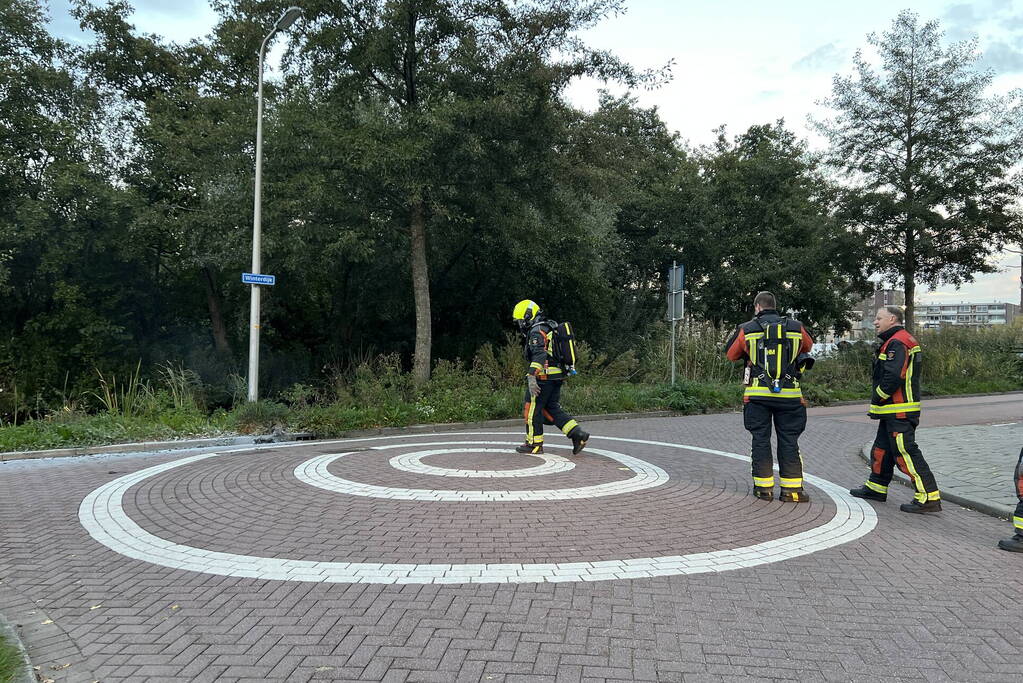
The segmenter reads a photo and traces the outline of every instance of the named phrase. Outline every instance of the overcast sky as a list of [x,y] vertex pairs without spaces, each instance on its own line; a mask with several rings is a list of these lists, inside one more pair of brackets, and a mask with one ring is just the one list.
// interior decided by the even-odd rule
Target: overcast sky
[[[993,94],[1023,87],[1023,0],[978,0],[974,2],[863,0],[839,3],[816,0],[727,0],[720,2],[689,0],[630,0],[626,13],[584,33],[588,44],[613,51],[637,67],[658,67],[674,59],[673,81],[655,91],[637,93],[641,106],[656,106],[667,125],[695,145],[711,142],[714,128],[724,124],[733,135],[753,125],[785,118],[787,125],[815,145],[819,144],[807,125],[807,115],[826,113],[816,102],[829,95],[833,75],[851,72],[853,51],[866,45],[866,34],[885,31],[901,9],[915,10],[923,20],[938,19],[950,41],[978,36],[983,65],[996,71]],[[204,0],[129,0],[138,29],[181,42],[208,34],[217,17]],[[921,295],[923,301],[1019,300],[1019,255],[1007,254],[997,261],[1006,271],[981,277],[957,292],[948,288]],[[51,0],[51,31],[67,38],[83,40],[76,23],[67,15],[68,0]],[[579,107],[592,108],[596,103],[598,83],[578,83],[568,94]]]

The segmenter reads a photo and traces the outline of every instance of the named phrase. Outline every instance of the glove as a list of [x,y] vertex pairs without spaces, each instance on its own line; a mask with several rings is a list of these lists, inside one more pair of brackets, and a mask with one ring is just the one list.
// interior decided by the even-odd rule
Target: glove
[[541,391],[536,378],[535,375],[529,374],[527,377],[527,382],[529,393],[534,397],[539,395]]

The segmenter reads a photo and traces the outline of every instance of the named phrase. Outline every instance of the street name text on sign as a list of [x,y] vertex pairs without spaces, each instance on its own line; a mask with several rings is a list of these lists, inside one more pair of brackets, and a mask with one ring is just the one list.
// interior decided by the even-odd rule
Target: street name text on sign
[[264,274],[242,273],[242,282],[247,284],[266,285],[272,286],[275,285],[276,277],[277,276]]

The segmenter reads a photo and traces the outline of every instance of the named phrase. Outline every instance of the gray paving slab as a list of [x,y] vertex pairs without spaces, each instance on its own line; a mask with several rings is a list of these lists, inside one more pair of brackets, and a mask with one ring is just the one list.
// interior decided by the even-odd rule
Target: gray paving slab
[[[1013,474],[1023,443],[1023,422],[1000,422],[991,424],[921,427],[917,432],[917,440],[928,463],[934,473],[943,498],[1001,518],[1011,518],[1018,500],[1014,485]],[[871,442],[866,442],[861,450],[861,456],[869,462]],[[908,487],[910,481],[903,473],[896,471],[896,479]],[[1023,414],[1023,400],[1018,407]]]

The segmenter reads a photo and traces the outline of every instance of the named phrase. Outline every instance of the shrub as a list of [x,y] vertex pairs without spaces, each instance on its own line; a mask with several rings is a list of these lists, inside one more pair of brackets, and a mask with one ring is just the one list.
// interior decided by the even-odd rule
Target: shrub
[[236,407],[230,414],[229,423],[237,431],[243,434],[260,433],[266,433],[284,429],[288,424],[291,413],[290,408],[274,401],[264,400],[254,402],[244,403]]

